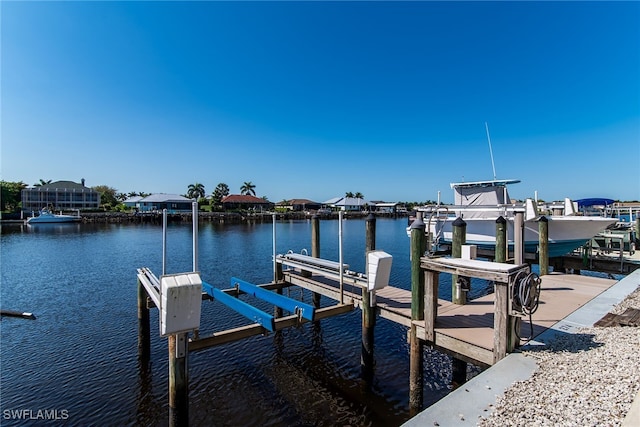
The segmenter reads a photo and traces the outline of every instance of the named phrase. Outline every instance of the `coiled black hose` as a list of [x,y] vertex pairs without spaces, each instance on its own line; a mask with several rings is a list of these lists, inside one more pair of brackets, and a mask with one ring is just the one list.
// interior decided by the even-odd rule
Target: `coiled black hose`
[[[530,331],[530,336],[524,340],[526,342],[530,341],[534,335],[532,316],[538,308],[541,288],[541,279],[535,272],[527,273],[521,272],[514,278],[512,293],[512,310],[519,312],[529,317]],[[521,339],[518,328],[516,328],[516,336]]]

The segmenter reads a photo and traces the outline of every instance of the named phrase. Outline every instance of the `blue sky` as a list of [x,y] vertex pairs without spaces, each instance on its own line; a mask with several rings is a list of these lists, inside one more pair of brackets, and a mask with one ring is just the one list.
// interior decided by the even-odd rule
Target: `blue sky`
[[108,185],[120,191],[185,193],[189,184],[200,182],[210,195],[218,183],[226,183],[235,194],[246,180],[255,184],[257,195],[275,202],[290,198],[306,198],[320,202],[347,192],[361,192],[369,200],[402,201],[435,200],[440,190],[443,202],[453,202],[450,182],[490,179],[494,176],[484,123],[488,122],[497,178],[523,180],[509,189],[512,197],[523,199],[537,194],[544,200],[593,197],[640,200],[640,2],[627,2],[27,2],[1,2],[1,177],[6,181],[85,180],[88,186]]

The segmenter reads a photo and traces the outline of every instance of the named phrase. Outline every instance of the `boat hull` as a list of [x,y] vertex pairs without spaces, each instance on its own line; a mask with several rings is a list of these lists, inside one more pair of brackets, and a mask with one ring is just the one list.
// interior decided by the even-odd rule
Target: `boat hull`
[[78,216],[66,215],[59,214],[61,215],[54,214],[47,212],[43,212],[38,216],[31,217],[25,222],[28,224],[54,223],[71,223],[80,221],[82,219]]
[[[593,237],[615,223],[615,219],[609,218],[570,216],[560,216],[556,217],[550,216],[548,220],[548,241],[549,257],[555,257],[564,255],[578,248],[586,243]],[[475,245],[483,249],[495,249],[496,218],[471,218],[466,220],[466,244]],[[537,253],[539,246],[539,223],[536,219],[525,221],[524,226],[524,251],[530,253]],[[439,236],[439,243],[448,244],[452,242],[453,219],[444,220],[438,220],[430,224],[430,231],[433,236]],[[513,217],[507,220],[507,240],[510,247],[514,246],[514,234]]]

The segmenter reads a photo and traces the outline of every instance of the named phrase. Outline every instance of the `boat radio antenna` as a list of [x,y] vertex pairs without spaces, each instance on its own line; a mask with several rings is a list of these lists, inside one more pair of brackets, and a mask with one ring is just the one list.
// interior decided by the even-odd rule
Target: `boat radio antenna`
[[495,181],[496,179],[496,174],[494,160],[493,156],[491,143],[488,126],[487,122],[485,122],[485,125],[487,136],[490,152],[491,159],[493,172],[493,177]]

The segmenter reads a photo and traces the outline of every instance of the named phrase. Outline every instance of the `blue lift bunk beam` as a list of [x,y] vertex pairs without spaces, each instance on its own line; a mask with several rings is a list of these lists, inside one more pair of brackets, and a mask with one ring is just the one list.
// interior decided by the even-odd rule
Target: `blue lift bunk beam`
[[274,316],[268,314],[234,297],[229,295],[207,283],[203,282],[203,288],[208,295],[228,306],[240,314],[257,323],[266,329],[272,332],[275,332],[275,323]]
[[239,290],[243,292],[270,303],[280,308],[296,314],[300,317],[313,322],[315,315],[315,307],[297,300],[278,294],[237,278],[233,277],[231,279],[231,286],[237,286]]

